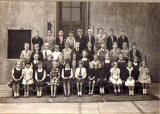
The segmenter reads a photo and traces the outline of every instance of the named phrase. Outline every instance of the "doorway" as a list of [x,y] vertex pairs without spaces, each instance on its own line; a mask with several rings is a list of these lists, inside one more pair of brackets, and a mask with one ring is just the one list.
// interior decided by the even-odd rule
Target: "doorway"
[[83,30],[83,34],[85,34],[85,32],[88,27],[87,28],[88,24],[87,19],[88,18],[87,13],[87,3],[85,2],[59,2],[58,19],[56,19],[60,22],[57,24],[59,24],[57,28],[59,28],[56,30],[63,30],[65,37],[67,37],[70,30],[72,30],[74,32],[74,36],[77,32],[77,29],[80,28],[84,29]]

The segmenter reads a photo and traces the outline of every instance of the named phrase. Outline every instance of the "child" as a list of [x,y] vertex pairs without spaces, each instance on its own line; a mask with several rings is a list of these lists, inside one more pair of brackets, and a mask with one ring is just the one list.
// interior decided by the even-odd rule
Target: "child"
[[87,72],[89,65],[89,61],[87,57],[87,51],[83,50],[82,55],[82,59],[83,65],[86,69]]
[[44,85],[45,84],[44,81],[46,77],[46,72],[43,68],[43,63],[40,61],[38,64],[38,68],[35,72],[35,82],[37,90],[37,96],[38,98],[42,96],[42,88]]
[[22,61],[24,62],[26,60],[30,60],[31,55],[31,51],[29,49],[29,43],[25,43],[24,46],[24,50],[22,50],[20,57],[20,59],[24,60]]
[[105,43],[106,41],[106,36],[104,32],[104,29],[102,28],[98,28],[97,32],[98,32],[96,39],[96,48],[99,49],[101,48],[101,44]]
[[51,65],[53,65],[52,62],[53,58],[52,55],[48,55],[47,58],[48,59],[43,62],[44,64],[44,68],[46,71],[46,83],[49,84],[50,80],[50,72],[53,66]]
[[110,52],[110,57],[112,62],[118,61],[118,56],[120,51],[119,50],[117,47],[117,42],[114,42],[113,44],[113,48]]
[[62,54],[58,57],[58,67],[60,71],[60,75],[61,77],[62,70],[64,67],[64,62],[65,64],[64,59],[64,58]]
[[88,29],[88,35],[86,37],[86,43],[88,44],[90,41],[92,45],[92,49],[94,49],[95,45],[95,37],[93,35],[93,30],[92,29]]
[[98,67],[99,60],[98,59],[98,55],[96,54],[94,55],[94,59],[95,60],[91,61],[94,65],[95,69],[99,68]]
[[73,76],[72,68],[71,68],[69,63],[67,62],[66,61],[65,66],[62,71],[63,87],[64,91],[64,96],[70,96],[70,83],[71,79]]
[[75,52],[77,57],[77,61],[79,61],[82,57],[82,51],[80,47],[80,42],[76,42],[75,45],[75,49],[73,49],[73,52]]
[[79,61],[79,66],[80,67],[76,68],[75,77],[77,81],[77,92],[78,96],[82,96],[82,92],[83,82],[86,77],[87,73],[86,75],[86,70],[84,66],[83,68],[83,62],[81,61]]
[[48,55],[52,55],[52,52],[49,48],[49,43],[47,41],[44,45],[44,49],[42,51],[44,60],[45,58],[46,60]]
[[70,61],[71,59],[72,50],[69,48],[69,43],[66,42],[65,45],[65,47],[62,51],[63,57],[64,55],[64,61]]
[[134,80],[137,81],[140,73],[139,74],[139,69],[140,65],[138,61],[138,58],[136,56],[133,61],[133,65],[134,75]]
[[12,83],[13,81],[13,86],[14,98],[19,98],[20,96],[20,87],[21,81],[23,76],[22,67],[21,61],[18,60],[16,64],[16,68],[15,66],[12,71],[12,76],[13,80]]
[[134,95],[134,91],[135,81],[133,77],[134,75],[133,71],[132,62],[129,61],[128,64],[128,66],[125,73],[126,77],[128,77],[126,81],[125,80],[125,85],[128,86],[129,91],[129,95]]
[[89,95],[93,95],[94,91],[95,81],[95,75],[96,73],[95,72],[94,63],[91,62],[90,65],[90,69],[89,67],[88,72],[89,86]]
[[106,75],[105,70],[102,64],[102,62],[99,62],[98,64],[98,68],[96,73],[97,81],[99,82],[100,92],[101,95],[105,94],[104,88],[104,84],[106,80]]
[[125,62],[127,63],[128,61],[129,55],[129,51],[128,47],[127,42],[123,42],[123,49],[121,51],[124,57]]
[[43,55],[41,51],[40,50],[39,44],[35,44],[34,46],[34,50],[31,55],[30,61],[33,62],[34,57],[33,59],[34,54],[38,54],[38,59],[39,61],[43,61]]
[[73,74],[73,78],[75,77],[75,73],[77,66],[78,68],[78,64],[79,60],[78,62],[76,55],[77,57],[76,53],[73,53],[72,55],[72,59],[71,63]]
[[58,57],[62,54],[59,50],[59,45],[55,45],[53,55],[53,59],[54,61],[58,61]]
[[88,56],[89,61],[92,61],[93,60],[94,50],[92,47],[92,43],[90,42],[88,42],[86,52],[87,50]]
[[106,78],[108,81],[111,74],[110,71],[111,67],[111,63],[109,54],[107,53],[105,57],[104,66],[106,74],[106,77],[108,78]]
[[[54,61],[53,63],[53,67],[50,73],[50,77],[51,89],[51,97],[56,97],[56,91],[57,87],[60,77],[60,70],[59,70],[57,61]],[[54,92],[54,93],[53,94],[53,92]]]
[[142,67],[139,68],[140,74],[138,79],[139,81],[142,85],[143,94],[147,94],[147,85],[151,83],[151,79],[148,73],[149,73],[149,69],[147,68],[146,61],[143,61],[142,63]]
[[127,79],[125,75],[126,64],[124,59],[123,58],[123,54],[121,52],[118,57],[119,57],[118,63],[118,67],[120,70],[120,78],[124,81]]
[[73,31],[71,31],[70,30],[69,35],[66,39],[66,42],[70,43],[69,44],[69,46],[72,50],[75,46],[75,37],[73,35]]
[[25,68],[23,70],[23,79],[22,83],[24,86],[24,97],[29,97],[29,87],[32,83],[33,85],[33,70],[31,66],[31,64],[29,60],[28,59],[25,63]]
[[120,93],[120,86],[122,85],[122,81],[120,77],[120,69],[118,68],[118,64],[119,63],[115,62],[114,61],[113,66],[110,71],[111,72],[111,76],[109,80],[111,81],[114,86],[114,93],[117,93],[117,85],[118,87],[118,93]]
[[101,46],[102,47],[98,50],[97,55],[99,56],[99,60],[102,61],[106,60],[105,59],[105,55],[110,52],[106,49],[105,44],[106,43],[102,43]]
[[38,68],[39,59],[39,55],[35,53],[33,56],[32,66],[33,70],[33,81],[35,81],[35,72]]

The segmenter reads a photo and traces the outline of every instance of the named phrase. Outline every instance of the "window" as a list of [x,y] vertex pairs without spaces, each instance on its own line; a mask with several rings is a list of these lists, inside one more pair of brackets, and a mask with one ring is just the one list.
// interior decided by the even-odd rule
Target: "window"
[[20,56],[21,52],[24,48],[24,45],[25,43],[29,43],[30,45],[30,49],[31,47],[31,30],[8,30],[8,58],[11,59],[18,59]]

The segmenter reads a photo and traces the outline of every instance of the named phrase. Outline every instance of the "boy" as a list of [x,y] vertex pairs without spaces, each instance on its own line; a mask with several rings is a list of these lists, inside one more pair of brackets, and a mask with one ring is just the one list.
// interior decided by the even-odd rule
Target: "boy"
[[83,66],[83,62],[81,61],[79,61],[79,66],[80,67],[76,68],[75,77],[77,81],[77,92],[78,96],[82,96],[82,92],[83,82],[86,77],[87,73],[86,75],[86,70]]
[[47,41],[44,45],[44,49],[42,51],[44,60],[45,58],[46,60],[48,55],[52,55],[52,52],[49,48],[49,43]]

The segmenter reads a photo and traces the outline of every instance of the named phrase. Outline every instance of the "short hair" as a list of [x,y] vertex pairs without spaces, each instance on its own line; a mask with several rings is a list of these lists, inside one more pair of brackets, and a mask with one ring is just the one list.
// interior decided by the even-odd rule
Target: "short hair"
[[88,29],[88,32],[93,32],[93,30],[92,29]]
[[132,46],[137,44],[134,42],[133,41]]
[[26,42],[24,45],[28,45],[29,47],[30,44]]
[[102,28],[98,28],[97,31],[101,30],[105,30]]
[[42,65],[43,67],[43,62],[41,61],[39,61],[38,65]]
[[30,60],[26,60],[25,62],[25,66],[26,64],[30,64],[31,66],[31,61]]
[[79,62],[79,66],[80,64],[83,65],[83,61],[81,59]]
[[73,34],[73,31],[71,30],[68,32]]
[[54,48],[59,48],[59,45],[55,45]]

